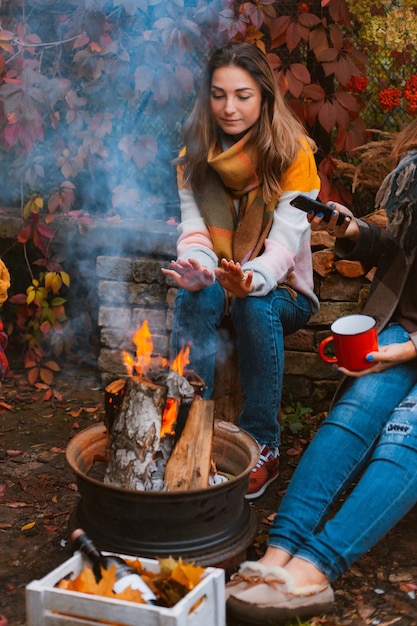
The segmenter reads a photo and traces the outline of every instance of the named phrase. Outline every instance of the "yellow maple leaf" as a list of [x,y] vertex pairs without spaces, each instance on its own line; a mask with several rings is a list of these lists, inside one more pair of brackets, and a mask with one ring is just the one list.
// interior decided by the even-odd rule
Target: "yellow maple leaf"
[[183,562],[180,558],[177,564],[171,575],[171,579],[185,587],[189,591],[199,584],[201,577],[205,570],[203,567],[196,566],[192,563],[188,564]]

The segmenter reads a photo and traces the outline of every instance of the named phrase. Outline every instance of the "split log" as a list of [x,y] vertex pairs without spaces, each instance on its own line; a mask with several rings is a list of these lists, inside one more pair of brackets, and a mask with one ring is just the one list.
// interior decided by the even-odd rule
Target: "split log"
[[325,230],[318,231],[311,231],[311,249],[316,250],[334,247],[335,237],[331,235]]
[[105,405],[105,416],[104,421],[109,433],[111,432],[115,418],[119,411],[124,395],[124,390],[126,383],[126,379],[118,379],[113,381],[106,386],[104,391]]
[[333,272],[335,268],[334,263],[335,259],[335,255],[333,251],[327,249],[323,250],[317,251],[312,254],[312,258],[313,268],[320,276],[325,277],[329,274]]
[[363,265],[358,261],[353,261],[344,259],[335,262],[335,269],[343,276],[349,278],[355,278],[366,275],[366,271]]
[[174,491],[204,488],[208,486],[211,463],[211,457],[214,421],[214,400],[197,399],[192,403],[184,429],[167,463],[164,478],[167,491]]
[[109,460],[104,478],[104,482],[124,488],[136,490],[148,490],[152,488],[150,472],[154,454],[159,447],[162,419],[166,401],[167,391],[165,386],[157,385],[145,379],[137,377],[130,377],[126,382],[122,404],[113,424],[110,438],[109,455]]

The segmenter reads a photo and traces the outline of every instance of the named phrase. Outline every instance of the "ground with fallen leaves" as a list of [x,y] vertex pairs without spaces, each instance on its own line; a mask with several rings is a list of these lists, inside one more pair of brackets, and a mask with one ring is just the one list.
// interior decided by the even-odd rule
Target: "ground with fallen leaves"
[[[12,364],[12,372],[0,388],[0,614],[6,615],[10,626],[20,626],[26,623],[25,586],[34,579],[40,578],[71,556],[68,540],[68,521],[74,511],[78,498],[76,479],[66,464],[65,448],[71,437],[80,430],[104,418],[103,389],[97,372],[94,368],[69,362],[57,379],[54,398],[44,401],[44,390],[30,387],[18,365]],[[417,626],[417,602],[415,595],[417,588],[417,510],[413,510],[383,541],[364,557],[335,585],[336,603],[334,614],[305,622],[314,626],[390,626]],[[281,476],[253,506],[259,521],[259,533],[254,543],[248,550],[248,558],[257,558],[263,553],[269,526],[304,447],[314,430],[314,424],[310,433],[295,436],[285,431]]]

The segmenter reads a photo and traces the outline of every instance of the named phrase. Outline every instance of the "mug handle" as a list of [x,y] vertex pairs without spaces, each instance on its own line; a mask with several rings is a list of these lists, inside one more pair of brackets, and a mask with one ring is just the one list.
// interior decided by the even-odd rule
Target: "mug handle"
[[327,362],[328,363],[337,363],[337,359],[336,356],[332,357],[327,356],[324,352],[324,348],[328,345],[327,344],[333,341],[333,336],[331,335],[326,338],[319,344],[318,349],[319,354],[323,361]]

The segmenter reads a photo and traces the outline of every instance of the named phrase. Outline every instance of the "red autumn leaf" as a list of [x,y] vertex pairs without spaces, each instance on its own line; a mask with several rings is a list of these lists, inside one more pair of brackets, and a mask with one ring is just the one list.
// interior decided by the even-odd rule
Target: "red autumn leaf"
[[59,401],[61,401],[63,400],[63,396],[62,393],[56,390],[54,390],[54,398]]
[[54,377],[53,372],[49,369],[41,366],[40,371],[40,377],[42,381],[48,384],[52,384],[54,379]]
[[336,49],[332,48],[327,48],[321,52],[317,57],[318,62],[321,63],[329,63],[333,61],[336,61],[338,56],[338,52]]
[[309,39],[309,44],[310,48],[314,53],[317,57],[321,52],[329,47],[328,36],[325,28],[320,27],[314,29],[310,32]]
[[60,371],[60,369],[59,365],[55,361],[49,360],[44,363],[44,367],[45,367],[51,370],[51,371],[58,372]]
[[32,228],[31,226],[27,226],[21,230],[17,237],[17,240],[21,243],[27,243],[27,242],[30,238],[32,232]]
[[322,127],[329,133],[335,125],[337,120],[337,112],[336,108],[330,101],[326,101],[320,108],[318,115],[318,120]]
[[333,95],[337,101],[342,107],[351,112],[356,112],[360,109],[357,101],[355,97],[351,94],[343,91],[338,91]]
[[264,21],[264,17],[261,9],[257,6],[246,1],[242,6],[242,12],[244,16],[248,18],[253,26],[259,31]]
[[44,525],[44,529],[48,532],[52,532],[50,533],[56,532],[59,528],[58,526],[46,525]]
[[351,114],[343,107],[336,101],[334,101],[334,105],[336,110],[337,119],[336,120],[336,124],[340,127],[347,129],[351,120]]
[[304,13],[300,13],[298,17],[299,22],[304,26],[309,29],[310,29],[316,26],[321,23],[321,21],[320,17],[311,13],[306,12]]
[[88,413],[94,413],[101,409],[102,405],[103,404],[99,403],[94,407],[84,407],[84,411]]
[[325,6],[327,5],[329,9],[329,12],[332,18],[337,24],[346,25],[350,24],[351,17],[345,0],[322,0],[322,5]]
[[274,71],[279,71],[282,67],[282,62],[278,55],[274,53],[268,53],[267,55],[267,59],[269,63]]
[[312,85],[307,85],[304,89],[304,96],[308,99],[310,99],[316,101],[322,101],[326,98],[326,93],[323,88],[319,85],[315,84],[310,84]]
[[34,385],[37,380],[39,376],[39,371],[40,371],[38,367],[34,367],[28,371],[28,380],[31,385]]
[[353,74],[357,71],[355,66],[350,57],[341,55],[338,60],[334,72],[336,77],[341,84],[345,85],[350,79]]
[[290,68],[285,74],[285,79],[286,77],[288,91],[296,98],[300,96],[303,90],[304,83],[299,80],[293,73]]
[[42,236],[48,239],[52,239],[55,235],[55,231],[47,225],[41,222],[39,223],[38,223],[36,227],[36,231]]
[[342,50],[343,46],[343,35],[341,29],[335,24],[330,24],[329,27],[329,33],[331,42],[334,48],[338,50],[338,51]]
[[271,44],[271,48],[276,48],[284,44],[286,40],[286,32],[291,21],[291,18],[288,16],[281,16],[272,21],[270,28]]
[[15,294],[9,298],[9,302],[14,304],[25,305],[26,303],[26,294]]
[[306,118],[309,124],[311,125],[315,123],[316,119],[317,118],[320,111],[325,102],[325,100],[318,102],[307,102],[306,113]]
[[305,84],[309,84],[311,80],[311,76],[309,71],[305,65],[298,63],[292,63],[289,68],[294,77],[301,82]]
[[24,364],[25,368],[32,368],[37,366],[37,362],[36,358],[33,354],[33,353],[28,351],[25,355],[24,360]]
[[291,53],[295,49],[300,42],[303,34],[301,29],[296,22],[291,21],[287,29],[286,38],[286,43],[289,50]]
[[33,243],[37,249],[38,248],[45,256],[47,253],[47,247],[43,237],[40,235],[39,231],[35,228],[33,232]]
[[361,120],[358,119],[353,121],[350,125],[345,138],[345,143],[344,148],[348,153],[352,154],[356,148],[365,144],[367,136],[367,132],[366,124]]

